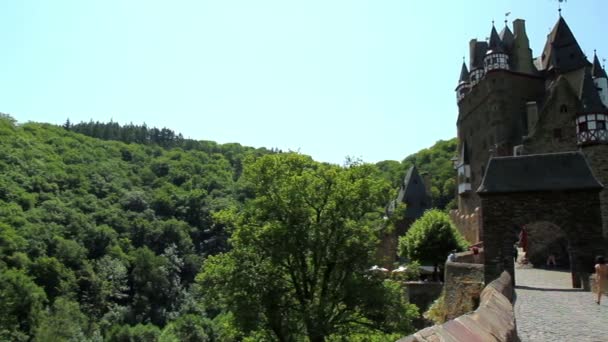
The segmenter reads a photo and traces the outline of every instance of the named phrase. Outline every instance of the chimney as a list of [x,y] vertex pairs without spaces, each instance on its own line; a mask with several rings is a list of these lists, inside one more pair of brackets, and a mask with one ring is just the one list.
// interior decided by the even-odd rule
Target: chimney
[[513,22],[514,36],[517,37],[518,35],[521,36],[526,36],[525,25],[525,20],[521,19],[515,19]]
[[538,107],[536,102],[534,101],[530,101],[532,102],[526,102],[526,113],[528,129],[528,136],[532,136],[533,132],[534,134],[536,124],[538,120]]
[[533,74],[537,71],[533,64],[532,52],[529,46],[529,40],[526,33],[525,24],[525,20],[521,19],[517,19],[513,21],[514,37],[514,48],[512,53],[513,65],[513,70],[517,72]]
[[474,67],[475,63],[475,59],[476,53],[475,54],[476,49],[477,39],[471,39],[469,45],[470,53],[469,64],[469,71],[472,71]]

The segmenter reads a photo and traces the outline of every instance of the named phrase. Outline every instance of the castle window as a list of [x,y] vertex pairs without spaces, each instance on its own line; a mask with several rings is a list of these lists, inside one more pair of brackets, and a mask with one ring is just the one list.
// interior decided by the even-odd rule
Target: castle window
[[564,103],[564,105],[561,105],[560,108],[560,112],[563,113],[567,113],[568,111],[567,107]]
[[588,131],[587,122],[582,122],[578,124],[578,131],[580,132],[584,132]]

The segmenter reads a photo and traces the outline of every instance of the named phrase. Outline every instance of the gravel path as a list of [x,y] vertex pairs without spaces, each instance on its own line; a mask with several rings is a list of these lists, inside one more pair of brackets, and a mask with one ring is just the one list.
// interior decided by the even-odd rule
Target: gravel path
[[518,334],[522,342],[533,341],[595,341],[608,342],[608,296],[603,296],[601,305],[596,305],[594,295],[590,292],[571,288],[571,277],[569,272],[526,268],[516,268],[515,272],[516,284],[516,294],[515,311]]

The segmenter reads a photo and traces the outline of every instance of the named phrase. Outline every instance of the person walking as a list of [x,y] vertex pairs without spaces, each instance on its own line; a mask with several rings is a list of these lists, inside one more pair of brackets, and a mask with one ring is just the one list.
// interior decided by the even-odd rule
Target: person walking
[[597,256],[596,258],[595,273],[596,271],[597,294],[597,300],[596,302],[599,306],[601,299],[602,293],[608,279],[608,267],[603,256]]

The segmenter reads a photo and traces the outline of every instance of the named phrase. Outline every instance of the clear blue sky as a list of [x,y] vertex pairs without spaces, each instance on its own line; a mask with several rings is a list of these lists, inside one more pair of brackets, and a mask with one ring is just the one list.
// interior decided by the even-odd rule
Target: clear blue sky
[[[0,1],[0,112],[9,113],[20,122],[33,121],[63,123],[68,116],[72,122],[91,120],[146,123],[150,126],[168,127],[191,138],[295,150],[311,155],[317,160],[341,163],[347,155],[371,162],[388,159],[398,160],[439,140],[454,137],[457,111],[454,92],[463,55],[468,55],[468,41],[472,38],[484,39],[489,36],[492,18],[502,29],[505,12],[511,12],[509,23],[516,18],[524,18],[535,57],[539,53],[548,32],[558,18],[557,0],[477,1],[319,0],[113,1]],[[562,5],[564,16],[585,52],[591,57],[596,48],[601,57],[608,57],[607,39],[608,0],[571,0]]]

